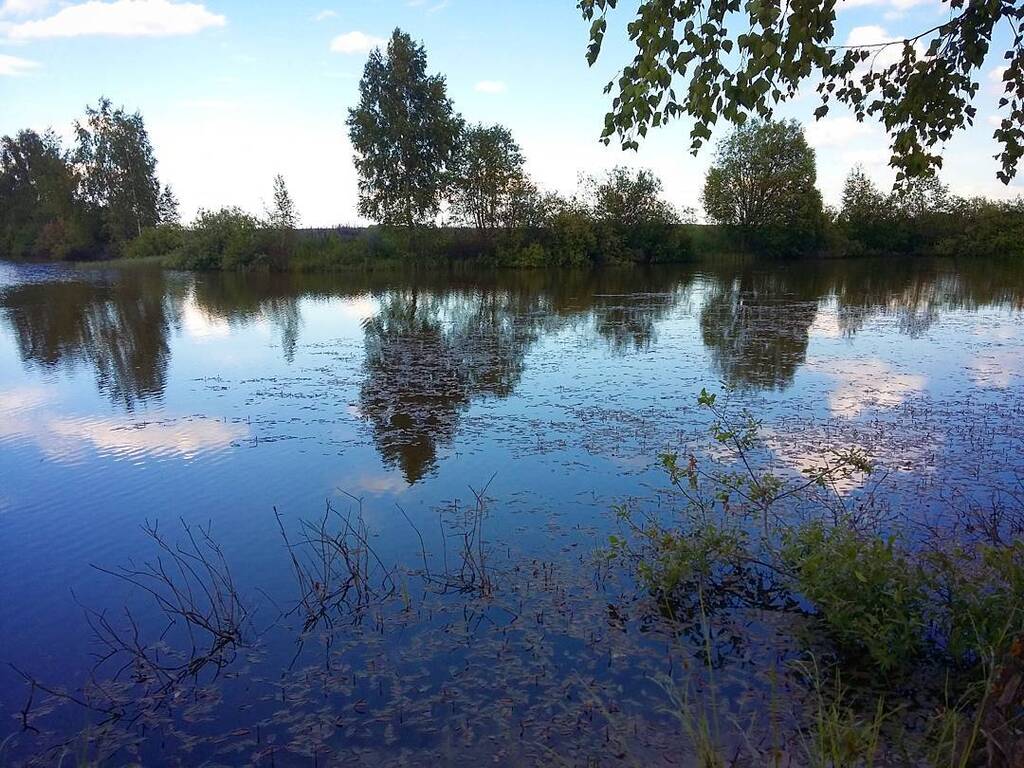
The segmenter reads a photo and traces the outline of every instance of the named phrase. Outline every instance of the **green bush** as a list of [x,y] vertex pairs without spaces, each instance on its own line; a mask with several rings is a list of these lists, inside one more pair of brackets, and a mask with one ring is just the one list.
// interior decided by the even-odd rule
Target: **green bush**
[[141,235],[125,245],[123,256],[130,259],[155,258],[173,258],[179,255],[179,251],[184,245],[186,232],[179,226],[175,225],[166,225],[144,229]]
[[178,265],[189,269],[243,269],[268,265],[266,232],[256,218],[237,208],[224,208],[217,211],[201,211],[187,233],[179,253]]
[[1014,541],[1007,546],[999,547],[985,544],[974,546],[958,545],[948,550],[928,552],[922,559],[926,570],[928,586],[932,596],[930,622],[937,637],[953,659],[969,663],[980,659],[997,657],[1013,637],[1024,632],[1024,542]]
[[535,268],[542,267],[548,264],[549,257],[543,246],[536,242],[516,249],[506,257],[501,258],[501,262],[512,266],[524,268]]
[[843,523],[828,529],[818,520],[785,533],[783,538],[782,561],[795,574],[797,591],[813,604],[830,633],[844,651],[864,652],[880,670],[887,671],[902,667],[919,652],[925,620],[923,614],[925,591],[921,571],[900,552],[894,539],[861,534]]
[[596,260],[597,252],[597,235],[591,218],[583,212],[567,210],[556,214],[552,219],[548,233],[548,241],[546,249],[552,265],[565,266],[584,266]]

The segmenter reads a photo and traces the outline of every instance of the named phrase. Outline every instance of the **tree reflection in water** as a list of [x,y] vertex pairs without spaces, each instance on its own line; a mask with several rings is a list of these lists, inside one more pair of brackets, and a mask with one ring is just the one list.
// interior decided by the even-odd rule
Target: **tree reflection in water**
[[94,368],[98,389],[131,413],[138,404],[163,396],[170,356],[167,339],[173,313],[169,286],[160,272],[126,272],[112,279],[32,283],[20,285],[8,290],[0,302],[5,320],[15,336],[22,360],[28,365],[49,369],[87,365]]
[[440,295],[413,290],[389,292],[381,298],[380,310],[364,323],[366,356],[366,377],[360,389],[360,411],[371,423],[375,442],[386,463],[399,465],[407,483],[415,483],[435,466],[438,446],[454,439],[459,418],[473,397],[506,397],[513,391],[522,374],[524,353],[536,338],[536,332],[511,293],[498,290]]
[[744,388],[767,389],[783,389],[791,383],[796,372],[805,360],[809,338],[809,330],[818,313],[818,298],[799,298],[790,291],[784,282],[773,276],[747,274],[733,280],[714,284],[701,310],[700,325],[703,342],[710,352],[715,366],[729,385]]

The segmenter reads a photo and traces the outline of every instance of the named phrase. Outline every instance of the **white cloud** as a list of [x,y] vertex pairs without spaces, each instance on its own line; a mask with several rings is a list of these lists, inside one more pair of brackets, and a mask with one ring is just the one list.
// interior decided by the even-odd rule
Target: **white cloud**
[[1003,77],[1008,68],[1007,66],[999,66],[991,70],[986,74],[990,82],[999,84],[1003,82]]
[[[844,45],[851,47],[863,47],[868,48],[872,51],[867,60],[859,65],[855,72],[855,76],[861,75],[869,70],[881,70],[899,61],[902,56],[902,45],[894,45],[882,46],[887,43],[900,43],[903,38],[889,34],[885,28],[877,25],[856,26],[851,30]],[[919,57],[923,55],[924,51],[923,45],[919,42],[914,44]]]
[[43,19],[20,23],[10,28],[8,37],[15,40],[79,37],[84,36],[153,37],[188,35],[197,33],[207,28],[224,26],[227,22],[224,16],[212,13],[202,4],[169,2],[171,0],[116,0],[112,2],[90,0],[84,3],[66,6],[53,15]]
[[900,372],[886,362],[879,359],[848,361],[846,367],[821,360],[808,361],[807,368],[823,373],[832,379],[833,384],[828,395],[829,410],[833,416],[851,419],[873,409],[883,410],[897,407],[913,395],[925,390],[927,381],[924,376]]
[[876,25],[866,25],[854,27],[850,31],[846,40],[845,45],[850,46],[867,46],[890,42],[894,42],[897,38],[890,35],[883,27]]
[[1007,66],[998,66],[987,72],[987,78],[990,84],[989,89],[994,93],[1001,94],[1005,93],[1007,86],[1003,79],[1004,75],[1008,68]]
[[387,43],[385,39],[367,34],[360,31],[352,31],[338,36],[333,39],[330,46],[331,51],[344,54],[351,54],[368,53],[374,48],[383,46]]
[[38,63],[32,61],[9,55],[0,54],[0,76],[17,76],[25,74],[39,67]]
[[0,7],[0,17],[32,16],[42,12],[50,5],[50,0],[6,0]]
[[805,129],[806,138],[809,144],[816,148],[837,146],[844,147],[856,139],[872,135],[875,131],[872,125],[858,121],[854,118],[849,116],[827,117],[808,124]]
[[331,18],[335,18],[339,15],[336,11],[332,10],[322,10],[313,17],[315,22],[321,22]]
[[479,82],[474,86],[474,90],[481,93],[493,94],[497,94],[505,92],[507,88],[505,83],[500,81],[483,80]]

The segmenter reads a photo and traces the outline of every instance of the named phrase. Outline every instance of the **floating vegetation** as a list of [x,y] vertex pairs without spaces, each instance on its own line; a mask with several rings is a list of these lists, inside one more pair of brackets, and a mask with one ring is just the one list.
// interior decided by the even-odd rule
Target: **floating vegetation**
[[[14,283],[0,296],[10,355],[21,355],[30,387],[0,392],[0,450],[13,469],[0,504],[13,572],[31,574],[5,593],[5,661],[0,765],[108,764],[253,765],[599,765],[1016,767],[1020,763],[1024,570],[1024,403],[1018,381],[1020,291],[996,275],[935,276],[922,266],[882,279],[846,263],[797,270],[598,274],[415,277],[164,276],[143,318],[116,303],[137,301],[142,284],[63,289],[60,315],[43,312],[47,291]],[[927,368],[927,355],[955,348],[959,369]],[[118,335],[118,324],[158,319],[156,330]],[[716,375],[727,394],[695,396]],[[85,615],[63,591],[71,582]]]

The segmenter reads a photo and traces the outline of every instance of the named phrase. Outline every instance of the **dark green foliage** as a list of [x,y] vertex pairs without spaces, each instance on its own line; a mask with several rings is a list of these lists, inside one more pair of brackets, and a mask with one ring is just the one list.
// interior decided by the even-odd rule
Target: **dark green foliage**
[[498,229],[513,229],[535,224],[538,194],[536,188],[528,178],[524,169],[525,159],[520,147],[506,127],[499,125],[488,126],[476,125],[464,131],[456,167],[452,203],[454,211],[461,221],[483,231],[493,232]]
[[158,221],[162,224],[169,224],[176,225],[180,223],[179,204],[177,199],[170,186],[165,186],[161,192],[157,202],[157,207]]
[[450,184],[452,166],[456,159],[463,124],[446,93],[445,77],[438,75],[427,75],[426,49],[397,28],[388,42],[386,54],[378,48],[371,52],[360,81],[360,104],[349,111],[348,124],[359,180],[359,213],[382,224],[412,226],[432,221]]
[[22,131],[15,137],[4,137],[0,142],[0,257],[62,259],[89,254],[92,244],[92,230],[94,223],[76,203],[77,176],[56,134],[49,131],[41,135],[31,131]]
[[299,217],[294,203],[288,191],[285,179],[281,174],[276,174],[273,180],[273,204],[267,212],[268,226],[280,230],[294,230],[299,224]]
[[936,254],[960,257],[1013,259],[1024,260],[1024,200],[1020,199],[1004,202],[987,200],[983,198],[959,199],[952,201],[950,215],[953,225],[947,228],[945,239],[936,245]]
[[[719,116],[740,126],[751,116],[770,121],[778,104],[794,98],[800,85],[816,81],[822,104],[814,111],[817,119],[826,115],[833,100],[851,108],[859,119],[875,116],[890,134],[893,165],[900,180],[932,174],[943,162],[937,147],[974,120],[976,110],[970,103],[979,89],[978,74],[989,58],[994,33],[1010,41],[1001,58],[1007,65],[1003,77],[1005,96],[1000,103],[1005,116],[993,135],[1001,146],[999,179],[1010,181],[1024,149],[1024,54],[1017,31],[1024,9],[1019,3],[944,1],[937,25],[906,39],[858,47],[836,46],[836,4],[830,0],[801,0],[795,3],[757,2],[742,4],[734,0],[642,0],[626,30],[637,51],[633,59],[606,88],[606,93],[616,90],[601,136],[606,142],[617,135],[624,148],[635,148],[648,130],[680,116],[692,119],[691,149],[696,152],[709,137]],[[577,0],[584,18],[591,23],[587,59],[592,65],[600,55],[607,28],[606,13],[618,5],[618,0]],[[877,57],[884,48],[896,55],[890,59]]]
[[1018,540],[1000,545],[985,543],[974,546],[956,545],[948,549],[926,553],[924,559],[928,585],[935,607],[931,618],[935,633],[951,657],[958,660],[972,662],[998,655],[1014,637],[1024,633],[1024,543]]
[[183,243],[174,260],[176,266],[193,269],[243,269],[269,266],[268,252],[271,238],[256,218],[237,208],[223,208],[217,211],[200,211],[194,223],[188,231]]
[[129,114],[121,107],[114,109],[108,99],[102,97],[96,106],[87,108],[85,122],[76,123],[77,147],[73,158],[82,171],[80,192],[83,202],[96,212],[102,222],[105,239],[115,247],[140,234],[144,228],[155,226],[161,221],[161,205],[166,216],[171,216],[176,207],[166,198],[161,202],[161,188],[156,176],[156,159],[140,113]]
[[131,259],[156,259],[180,257],[180,253],[185,243],[186,230],[175,224],[169,224],[145,229],[138,237],[126,244],[124,251],[124,257]]
[[851,245],[851,250],[854,255],[874,254],[881,253],[892,247],[892,230],[891,211],[887,196],[881,192],[867,175],[862,168],[858,166],[851,170],[844,184],[841,210],[839,214],[837,224],[842,234]]
[[624,167],[616,167],[601,180],[591,180],[594,218],[601,224],[601,248],[605,259],[634,262],[676,261],[689,256],[689,245],[680,224],[685,220],[692,221],[693,213],[688,209],[682,216],[663,196],[663,186],[661,180],[647,169],[634,170]]
[[821,522],[814,522],[785,533],[781,559],[795,574],[799,592],[814,605],[828,630],[842,648],[867,654],[873,664],[883,671],[893,670],[908,663],[920,649],[923,638],[924,620],[924,584],[921,572],[901,554],[894,540],[861,534],[844,523],[828,529]]
[[[908,676],[938,661],[959,674],[957,685],[973,689],[974,674],[1001,657],[1024,632],[1024,545],[986,517],[980,526],[968,518],[970,536],[937,534],[923,541],[881,531],[879,519],[850,517],[854,497],[843,498],[837,484],[873,472],[874,466],[860,449],[821,451],[797,480],[761,467],[768,454],[757,421],[745,411],[732,418],[717,396],[702,390],[697,403],[716,417],[709,429],[718,457],[661,455],[661,462],[682,505],[667,519],[663,510],[648,512],[624,504],[616,509],[626,535],[610,537],[612,557],[631,559],[644,586],[676,616],[694,612],[685,607],[699,594],[701,614],[721,611],[740,601],[764,610],[802,610],[812,618],[811,645],[832,647],[840,664],[862,672],[866,661],[872,670]],[[797,510],[810,514],[802,524],[790,522]],[[750,524],[760,522],[760,538]]]
[[[618,167],[601,177],[585,178],[577,195],[567,199],[554,193],[540,198],[538,206],[539,227],[522,233],[510,263],[520,266],[546,265],[576,267],[604,264],[623,264],[686,260],[693,255],[688,230],[681,224],[684,218],[663,198],[661,181],[650,171]],[[691,211],[685,211],[685,219],[691,218]]]
[[96,107],[88,107],[84,121],[76,124],[77,144],[73,152],[66,151],[52,130],[40,135],[32,131],[22,131],[15,137],[4,137],[0,143],[0,258],[84,259],[120,253],[127,242],[158,225],[177,222],[177,201],[169,188],[161,188],[155,174],[156,162],[141,115],[126,113],[123,108],[114,109],[108,99],[101,99]]
[[800,255],[818,252],[823,244],[825,221],[821,196],[816,186],[815,152],[807,143],[801,125],[795,121],[766,123],[751,121],[737,128],[718,144],[714,164],[707,174],[702,196],[705,211],[712,220],[733,230],[747,249],[770,255]]
[[284,177],[278,173],[273,180],[273,202],[266,212],[266,226],[270,231],[268,239],[268,254],[276,269],[284,269],[294,253],[297,241],[297,228],[299,221],[299,215],[289,192]]
[[942,256],[956,257],[1024,258],[1024,204],[1019,200],[1007,202],[992,201],[981,198],[966,199],[955,196],[934,176],[915,179],[884,195],[858,167],[849,173],[844,187],[843,204],[836,221],[837,249],[849,255]]

